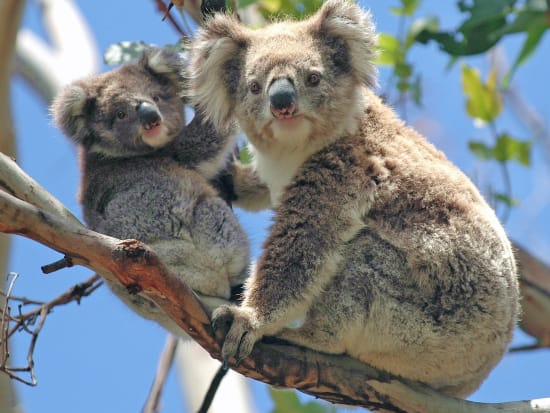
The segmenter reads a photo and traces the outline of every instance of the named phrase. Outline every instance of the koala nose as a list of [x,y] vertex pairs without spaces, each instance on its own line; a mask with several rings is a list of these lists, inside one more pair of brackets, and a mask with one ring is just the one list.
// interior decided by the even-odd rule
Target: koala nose
[[141,124],[147,130],[149,130],[156,126],[159,126],[161,121],[161,117],[158,111],[155,106],[147,102],[140,102],[137,107],[137,114]]
[[270,108],[273,115],[279,119],[290,118],[297,112],[296,97],[296,92],[293,84],[286,78],[278,78],[270,86],[268,92],[270,103]]

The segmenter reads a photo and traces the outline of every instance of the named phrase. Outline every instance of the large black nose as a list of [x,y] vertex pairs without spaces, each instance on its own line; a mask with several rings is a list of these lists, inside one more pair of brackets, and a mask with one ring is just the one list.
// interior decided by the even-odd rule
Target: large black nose
[[140,102],[137,107],[137,114],[141,124],[147,129],[151,129],[151,128],[160,124],[161,118],[160,114],[155,106],[147,102]]
[[277,110],[282,110],[290,108],[296,104],[296,92],[293,84],[286,78],[279,78],[274,81],[270,86],[268,92],[271,106]]

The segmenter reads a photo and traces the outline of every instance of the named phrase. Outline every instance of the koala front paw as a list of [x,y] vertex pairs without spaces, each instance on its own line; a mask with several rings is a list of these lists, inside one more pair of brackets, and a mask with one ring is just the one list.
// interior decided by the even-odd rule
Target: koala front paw
[[252,352],[254,345],[262,336],[258,329],[253,327],[255,318],[249,309],[231,305],[223,305],[214,311],[212,317],[212,326],[217,337],[225,337],[222,349],[222,355],[225,366],[231,358],[235,358],[237,365]]

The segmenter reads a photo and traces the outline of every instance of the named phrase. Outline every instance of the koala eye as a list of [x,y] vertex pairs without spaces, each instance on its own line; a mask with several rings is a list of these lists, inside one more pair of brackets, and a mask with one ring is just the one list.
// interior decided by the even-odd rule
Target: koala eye
[[159,102],[160,100],[160,99],[159,95],[153,95],[152,98],[154,102]]
[[319,85],[321,78],[320,74],[316,73],[312,73],[308,75],[307,80],[307,86],[314,87]]
[[126,113],[124,111],[120,110],[119,109],[116,113],[116,117],[119,119],[124,119],[126,117]]
[[249,85],[249,89],[252,94],[259,94],[261,91],[260,84],[256,81],[252,81]]

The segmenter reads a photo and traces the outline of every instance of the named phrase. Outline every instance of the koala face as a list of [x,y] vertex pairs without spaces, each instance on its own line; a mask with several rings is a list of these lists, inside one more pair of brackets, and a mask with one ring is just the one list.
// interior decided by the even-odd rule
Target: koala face
[[52,109],[55,122],[65,134],[84,147],[88,151],[110,157],[125,157],[145,154],[154,151],[172,141],[185,125],[183,100],[180,95],[183,82],[181,74],[182,64],[176,53],[163,50],[151,50],[146,52],[138,63],[125,65],[113,71],[91,78],[78,81],[68,86],[54,102]]
[[221,126],[233,116],[237,118],[241,126],[255,147],[294,146],[298,148],[345,130],[353,113],[350,109],[356,107],[361,87],[374,85],[376,72],[371,62],[374,56],[375,35],[369,14],[344,1],[330,0],[315,15],[302,22],[279,22],[258,30],[250,30],[242,26],[231,17],[219,15],[210,20],[194,44],[191,58],[192,93],[197,103],[214,122]]

